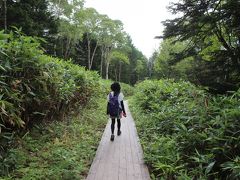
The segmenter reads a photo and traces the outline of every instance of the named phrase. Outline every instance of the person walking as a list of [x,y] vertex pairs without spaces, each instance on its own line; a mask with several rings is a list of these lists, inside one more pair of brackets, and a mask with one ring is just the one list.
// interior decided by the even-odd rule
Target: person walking
[[117,82],[113,82],[115,83],[111,84],[111,89],[112,91],[108,94],[107,99],[108,100],[107,107],[107,115],[109,115],[111,119],[111,136],[110,140],[113,141],[114,141],[114,136],[115,122],[117,118],[117,129],[118,127],[117,134],[118,136],[121,135],[121,121],[122,116],[126,117],[126,114],[123,101],[124,96],[123,93],[119,92],[121,91],[121,87],[119,83]]

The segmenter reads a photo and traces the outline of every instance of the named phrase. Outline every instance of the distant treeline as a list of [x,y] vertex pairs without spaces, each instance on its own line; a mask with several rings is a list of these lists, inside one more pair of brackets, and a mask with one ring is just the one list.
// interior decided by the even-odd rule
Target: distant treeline
[[135,48],[129,35],[124,31],[122,22],[118,20],[112,20],[106,15],[99,14],[94,8],[85,8],[83,0],[72,1],[44,0],[9,0],[0,2],[0,29],[4,29],[8,33],[16,27],[22,31],[26,35],[40,37],[44,39],[41,43],[41,47],[44,48],[44,52],[54,57],[65,59],[71,59],[74,63],[85,67],[86,69],[98,71],[103,78],[116,80],[132,84],[139,80],[144,79],[148,73],[147,62],[147,58],[139,50]]

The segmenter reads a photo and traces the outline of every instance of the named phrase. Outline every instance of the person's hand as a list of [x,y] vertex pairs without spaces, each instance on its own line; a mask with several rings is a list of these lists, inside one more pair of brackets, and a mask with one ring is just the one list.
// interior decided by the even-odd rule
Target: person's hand
[[126,117],[126,113],[123,113],[123,116]]

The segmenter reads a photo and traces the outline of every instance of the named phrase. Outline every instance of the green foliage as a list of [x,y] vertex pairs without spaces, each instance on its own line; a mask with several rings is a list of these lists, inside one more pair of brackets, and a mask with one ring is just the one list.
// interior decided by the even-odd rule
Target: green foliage
[[177,83],[171,80],[148,81],[148,80],[137,85],[133,100],[131,102],[131,106],[134,116],[137,121],[137,126],[142,145],[143,145],[145,160],[156,178],[164,177],[166,179],[184,179],[233,178],[239,178],[239,148],[240,150],[239,131],[240,125],[239,120],[240,114],[239,110],[240,90],[231,96],[219,96],[211,97],[202,90],[187,82],[181,82]]
[[[93,8],[88,8],[84,7],[85,0],[12,0],[0,1],[0,30],[5,28],[5,23],[7,27],[7,32],[14,29],[12,26],[16,27],[22,30],[23,33],[29,36],[35,36],[44,38],[44,41],[40,41],[41,45],[46,53],[52,56],[65,59],[72,59],[74,63],[87,67],[90,70],[95,70],[100,72],[101,77],[106,77],[106,79],[112,79],[130,84],[134,84],[136,82],[135,63],[135,57],[132,56],[130,51],[136,51],[136,48],[129,44],[129,38],[123,28],[123,23],[118,20],[114,20],[105,15],[99,13]],[[115,58],[115,60],[122,62],[116,66],[110,59],[110,54],[113,49],[120,51],[124,54]],[[141,78],[142,80],[145,76],[144,72]],[[129,61],[132,67],[128,66]],[[143,57],[141,53],[141,57],[137,57],[138,59]],[[132,78],[129,80],[129,75]],[[5,12],[7,13],[5,17]]]
[[[8,30],[12,29],[12,26],[14,26],[22,29],[24,33],[30,36],[37,36],[42,37],[50,35],[48,34],[53,34],[57,32],[57,21],[53,16],[48,10],[48,0],[22,0],[18,1],[14,0],[8,0],[6,3],[7,20],[7,24]],[[0,29],[4,29],[4,18],[3,20],[4,14],[2,13],[6,10],[0,12]],[[1,1],[0,4],[3,8],[3,1]]]
[[83,0],[76,0],[72,1],[64,0],[58,1],[60,0],[46,0],[48,1],[49,9],[53,14],[59,18],[60,16],[71,17],[72,17],[74,13],[80,10],[83,8],[84,2]]
[[7,34],[0,33],[0,65],[1,69],[0,84],[1,82],[0,91],[0,154],[4,153],[12,144],[14,139],[14,135],[26,128],[31,127],[38,122],[55,119],[56,118],[60,120],[70,115],[76,114],[89,103],[93,103],[94,99],[99,96],[100,90],[99,77],[96,72],[87,71],[82,67],[72,64],[71,61],[64,61],[59,59],[44,55],[42,50],[40,49],[38,41],[34,38],[21,35],[19,32]]
[[[128,46],[129,46],[131,50],[128,54],[130,64],[123,64],[122,68],[121,81],[129,84],[134,85],[137,81],[142,80],[144,80],[147,75],[148,71],[147,63],[147,59],[142,53],[142,52],[137,49],[132,43],[132,41],[130,37],[128,37]],[[142,67],[144,68],[142,71]]]
[[115,51],[117,50],[113,51],[111,54],[111,57],[110,57],[113,61],[118,62],[122,62],[128,64],[129,64],[129,60],[127,56],[123,53],[119,51]]
[[120,83],[121,87],[121,92],[123,92],[124,96],[127,97],[132,96],[134,93],[134,89],[131,85],[124,83]]
[[183,53],[185,49],[189,46],[189,42],[187,41],[182,42],[178,41],[175,41],[177,40],[173,38],[171,39],[166,39],[161,43],[159,48],[159,52],[156,52],[154,62],[154,77],[159,78],[157,79],[166,78],[183,79],[187,80],[188,78],[187,74],[193,67],[192,63],[193,59],[193,57],[188,57],[188,58],[181,56],[181,53]]
[[95,95],[99,88],[98,75],[94,72],[85,71],[84,68],[74,65],[69,61],[64,61],[44,55],[42,51],[39,47],[39,43],[34,38],[11,33],[7,39],[0,41],[1,55],[0,53],[2,70],[1,77],[1,119],[1,124],[6,125],[11,124],[12,126],[23,127],[25,124],[34,119],[41,119],[46,118],[55,114],[62,115],[77,109],[78,106],[84,106],[90,99],[92,95]]
[[225,0],[221,1],[217,0],[202,1],[194,0],[184,0],[174,3],[169,6],[169,10],[174,14],[177,14],[176,18],[163,22],[166,27],[164,31],[164,38],[171,38],[175,37],[179,41],[187,41],[191,42],[183,52],[180,52],[174,55],[174,59],[189,57],[194,57],[195,62],[194,75],[191,75],[191,79],[195,75],[194,83],[210,87],[220,93],[232,90],[236,91],[240,86],[240,54],[239,31],[240,22],[239,20],[240,14],[238,9],[240,8],[240,2],[235,0]]
[[138,82],[139,80],[143,80],[143,77],[144,79],[146,72],[147,74],[147,68],[146,70],[147,66],[147,62],[146,59],[138,59],[136,65],[135,70],[137,77]]
[[[111,87],[110,89],[112,83],[114,82],[110,80],[102,80],[104,79],[100,80],[101,88],[101,93],[103,98],[106,98],[109,93],[111,91]],[[125,83],[120,82],[122,83],[120,83],[121,89],[121,91],[124,95],[126,97],[132,96],[134,92],[134,88],[131,86]]]
[[9,150],[7,154],[0,160],[0,176],[4,179],[46,179],[46,177],[49,179],[84,179],[86,176],[95,155],[96,150],[106,124],[107,119],[105,113],[105,105],[104,100],[97,99],[99,104],[85,108],[78,117],[68,120],[68,122],[64,121],[56,121],[49,123],[35,125],[33,129],[24,135],[20,135],[15,140],[16,147]]

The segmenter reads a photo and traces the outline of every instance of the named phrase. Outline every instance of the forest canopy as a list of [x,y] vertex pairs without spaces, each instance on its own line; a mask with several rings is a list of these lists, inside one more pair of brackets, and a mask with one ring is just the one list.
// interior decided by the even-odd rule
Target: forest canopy
[[[0,6],[0,29],[4,29],[7,33],[16,28],[26,35],[45,39],[40,42],[46,54],[56,57],[66,59],[72,59],[73,62],[79,65],[84,66],[89,70],[93,70],[98,71],[101,77],[133,84],[147,76],[147,71],[136,71],[137,62],[140,60],[145,67],[144,69],[147,69],[147,59],[133,44],[131,38],[123,28],[123,23],[119,20],[114,20],[103,14],[98,13],[94,8],[85,8],[83,0],[70,1],[66,0],[59,1],[55,0],[10,0],[8,1],[1,1]],[[112,59],[112,53],[117,51],[130,60],[126,61],[118,58]]]
[[[240,2],[235,0],[211,0],[207,1],[191,0],[185,0],[173,3],[169,6],[169,10],[174,14],[177,14],[177,17],[173,19],[164,21],[165,29],[162,37],[164,42],[160,46],[160,50],[155,60],[157,66],[155,69],[156,74],[160,74],[164,73],[156,68],[161,64],[162,65],[167,64],[168,68],[176,70],[174,75],[166,69],[163,71],[168,71],[171,75],[167,76],[172,78],[173,76],[187,79],[196,84],[206,86],[215,91],[222,93],[231,90],[237,90],[240,85],[240,11]],[[180,75],[176,72],[182,70],[177,67],[180,62],[186,66],[184,76]],[[164,62],[161,60],[166,52],[170,55],[164,59]],[[168,48],[166,48],[166,43],[170,41],[168,40],[171,39],[172,43],[168,44]],[[181,41],[182,46],[178,46]]]

